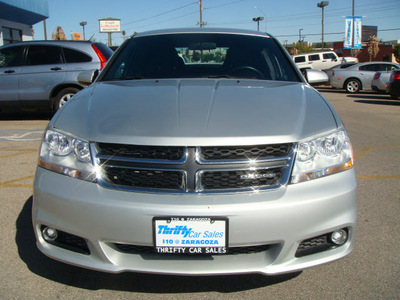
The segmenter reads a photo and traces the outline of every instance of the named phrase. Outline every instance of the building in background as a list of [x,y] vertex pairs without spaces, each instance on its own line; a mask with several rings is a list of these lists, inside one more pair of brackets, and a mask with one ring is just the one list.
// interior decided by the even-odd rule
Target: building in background
[[33,32],[32,25],[42,21],[49,17],[48,0],[26,0],[22,1],[18,0],[0,0],[0,46],[2,45],[20,41],[33,40]]

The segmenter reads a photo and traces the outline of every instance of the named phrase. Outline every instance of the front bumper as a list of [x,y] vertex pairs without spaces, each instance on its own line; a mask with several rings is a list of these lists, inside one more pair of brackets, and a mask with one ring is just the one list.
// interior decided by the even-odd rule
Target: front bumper
[[[356,182],[354,169],[308,182],[291,185],[279,190],[256,193],[218,194],[158,194],[129,192],[106,189],[96,184],[73,179],[38,167],[34,185],[33,222],[38,248],[45,254],[57,260],[86,268],[115,273],[127,271],[188,275],[249,273],[276,274],[296,271],[342,258],[351,252],[353,246],[357,215],[356,192]],[[267,250],[255,253],[227,255],[197,256],[154,254],[134,254],[121,252],[112,245],[116,243],[143,246],[153,246],[153,228],[152,221],[155,216],[159,217],[184,216],[215,217],[225,217],[229,219],[229,247],[237,247],[271,245]],[[321,252],[300,257],[294,256],[299,245],[304,240],[325,234],[342,228],[348,228],[349,238],[344,245]],[[48,226],[84,238],[90,251],[89,255],[58,247],[44,240],[41,233],[42,226]]]

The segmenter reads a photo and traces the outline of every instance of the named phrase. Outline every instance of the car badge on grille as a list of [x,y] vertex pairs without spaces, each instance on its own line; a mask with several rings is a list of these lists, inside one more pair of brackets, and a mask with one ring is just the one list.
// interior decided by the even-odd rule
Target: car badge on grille
[[259,179],[266,178],[276,178],[276,174],[272,173],[261,174],[255,173],[251,173],[247,174],[244,174],[240,176],[240,179],[245,180]]

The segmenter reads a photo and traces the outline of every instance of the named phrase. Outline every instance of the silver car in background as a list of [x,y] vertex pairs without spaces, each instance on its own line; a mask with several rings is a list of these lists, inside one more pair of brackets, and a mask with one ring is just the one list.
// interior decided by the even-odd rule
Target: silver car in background
[[[94,82],[66,103],[51,120],[44,134],[34,183],[33,224],[39,250],[57,260],[87,268],[114,273],[128,271],[186,275],[255,273],[276,274],[296,271],[340,259],[353,250],[357,219],[356,184],[351,143],[343,123],[329,102],[308,84],[288,54],[275,38],[261,32],[221,29],[182,29],[154,31],[136,34],[123,44]],[[311,84],[328,78],[322,71],[311,70],[305,74]],[[78,78],[83,82],[91,83],[96,73],[87,71]]]
[[387,62],[367,62],[365,63],[359,63],[344,69],[339,69],[335,70],[330,74],[329,79],[330,84],[335,88],[341,89],[345,89],[349,93],[356,93],[362,90],[372,90],[371,83],[376,72],[380,72],[383,73],[387,72],[389,73],[393,70],[400,68],[399,64]]
[[379,93],[387,93],[387,85],[390,79],[391,73],[392,72],[376,72],[374,75],[371,85],[372,90]]
[[29,41],[9,44],[0,47],[0,108],[23,109],[41,108],[50,109],[56,111],[74,95],[85,87],[78,82],[77,77],[82,71],[96,69],[102,69],[107,61],[111,56],[113,52],[104,44],[90,41],[63,41],[50,40],[46,41]]

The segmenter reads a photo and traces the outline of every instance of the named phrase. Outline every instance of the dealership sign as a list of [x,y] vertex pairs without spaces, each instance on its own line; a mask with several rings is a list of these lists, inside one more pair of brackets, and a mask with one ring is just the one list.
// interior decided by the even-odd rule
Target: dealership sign
[[102,33],[112,33],[121,32],[120,19],[99,19],[99,32]]
[[[346,17],[345,24],[346,28],[345,29],[345,35],[344,48],[347,49],[361,49],[362,45],[362,17]],[[354,41],[352,44],[353,33],[353,29],[354,27]],[[353,27],[353,22],[354,22],[354,26]]]

